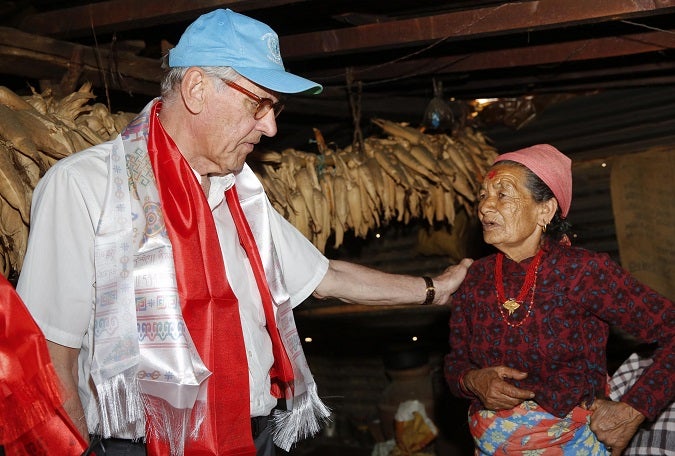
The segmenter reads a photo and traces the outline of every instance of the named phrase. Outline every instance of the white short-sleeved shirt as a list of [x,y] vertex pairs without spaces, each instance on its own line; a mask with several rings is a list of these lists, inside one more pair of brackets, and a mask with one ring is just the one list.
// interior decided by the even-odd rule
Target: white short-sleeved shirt
[[[48,340],[68,347],[79,348],[79,395],[86,413],[89,430],[94,431],[98,423],[98,409],[90,376],[92,357],[95,297],[94,240],[105,194],[109,156],[112,140],[62,159],[49,170],[36,187],[33,197],[29,242],[17,290]],[[269,371],[273,362],[271,343],[265,325],[265,317],[256,283],[249,263],[238,239],[232,218],[224,198],[224,192],[232,182],[232,176],[212,178],[208,201],[213,213],[229,283],[238,299],[249,368],[251,416],[267,415],[276,404],[276,400],[270,393]],[[296,229],[266,202],[270,210],[270,224],[286,287],[291,297],[291,303],[294,308],[309,296],[322,280],[328,268],[328,260]]]

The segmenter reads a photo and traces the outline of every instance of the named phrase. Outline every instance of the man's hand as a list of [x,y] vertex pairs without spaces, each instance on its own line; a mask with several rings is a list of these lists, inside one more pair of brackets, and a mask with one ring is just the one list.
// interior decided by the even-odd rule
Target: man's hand
[[467,372],[463,378],[464,387],[468,390],[476,395],[481,401],[486,409],[493,410],[500,410],[511,409],[526,400],[532,399],[535,395],[533,391],[521,389],[516,387],[505,379],[512,379],[521,380],[527,377],[527,373],[523,372],[504,366],[497,366],[488,368],[473,370]]
[[590,408],[592,412],[590,423],[590,428],[596,435],[599,440],[611,451],[613,456],[620,456],[641,424],[645,419],[644,415],[627,404],[622,402],[600,399],[596,399]]
[[[425,301],[426,294],[425,281],[419,276],[389,273],[355,263],[331,259],[326,273],[313,294],[316,298],[322,299],[331,297],[339,299],[343,302],[370,305],[419,305]],[[446,304],[464,279],[468,268],[472,264],[472,259],[463,259],[459,264],[448,267],[439,275],[433,278],[435,291],[434,304]]]
[[444,305],[449,303],[451,296],[458,288],[464,279],[470,266],[474,260],[466,258],[459,263],[448,267],[439,275],[433,278],[434,285],[436,290],[436,297],[434,300],[434,304]]

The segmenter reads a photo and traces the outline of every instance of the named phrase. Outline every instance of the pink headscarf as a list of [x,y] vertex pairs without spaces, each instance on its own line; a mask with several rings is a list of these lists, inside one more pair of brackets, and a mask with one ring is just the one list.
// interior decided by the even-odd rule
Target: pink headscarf
[[550,188],[558,202],[563,219],[567,216],[571,204],[572,194],[572,182],[571,159],[552,146],[547,144],[539,144],[530,147],[499,155],[496,159],[494,163],[506,160],[513,161],[522,164],[536,175]]

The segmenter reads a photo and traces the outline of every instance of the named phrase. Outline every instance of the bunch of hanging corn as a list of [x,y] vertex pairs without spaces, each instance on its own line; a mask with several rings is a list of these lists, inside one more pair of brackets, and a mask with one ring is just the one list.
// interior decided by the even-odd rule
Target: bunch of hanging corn
[[334,248],[342,244],[345,232],[352,229],[356,236],[365,237],[368,232],[389,221],[396,220],[406,223],[415,218],[422,218],[430,223],[443,222],[452,225],[458,208],[465,208],[472,214],[479,181],[498,153],[480,133],[468,128],[452,137],[443,134],[427,135],[414,128],[382,119],[373,119],[375,123],[387,134],[386,138],[369,137],[364,140],[362,152],[350,146],[340,150],[332,150],[327,147],[320,132],[315,131],[320,154],[288,149],[280,153],[268,152],[258,156],[263,163],[259,175],[274,206],[323,252],[330,236],[334,233]]

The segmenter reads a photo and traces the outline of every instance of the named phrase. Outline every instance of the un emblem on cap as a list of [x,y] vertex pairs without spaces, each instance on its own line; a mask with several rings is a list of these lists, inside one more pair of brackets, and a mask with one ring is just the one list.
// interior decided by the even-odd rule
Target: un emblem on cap
[[170,67],[188,67],[192,66],[205,67],[230,67],[249,80],[269,90],[284,93],[309,93],[314,94],[322,92],[322,85],[285,71],[281,55],[278,35],[266,24],[228,9],[218,9],[201,16],[188,26],[175,47],[169,51],[168,63]]
[[269,57],[272,62],[283,67],[283,64],[281,56],[280,51],[278,36],[274,33],[267,33],[262,36],[262,40],[266,42],[267,47],[269,51]]

